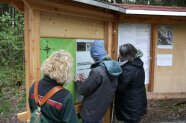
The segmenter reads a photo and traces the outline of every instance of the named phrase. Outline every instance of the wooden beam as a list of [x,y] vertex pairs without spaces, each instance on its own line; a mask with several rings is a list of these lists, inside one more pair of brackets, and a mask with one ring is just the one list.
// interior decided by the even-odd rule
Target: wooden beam
[[29,85],[30,81],[30,52],[29,48],[30,49],[29,34],[29,9],[26,5],[24,9],[25,10],[24,13],[24,32],[25,48],[25,66],[26,82],[26,104],[27,110],[29,113],[30,108],[29,110],[28,100],[29,94],[30,83]]
[[35,66],[34,69],[35,69],[33,74],[35,74],[35,80],[38,81],[40,80],[40,12],[38,11],[34,11],[33,16],[34,16],[33,23],[33,28],[34,32],[33,34],[33,38],[32,42],[34,39],[35,43],[34,45],[35,49],[35,53],[34,62]]
[[107,53],[110,57],[112,54],[112,22],[105,22],[105,23],[104,27],[105,25],[104,34],[105,45],[107,52]]
[[147,99],[155,99],[153,100],[162,99],[173,99],[182,98],[186,98],[186,92],[180,93],[158,93],[148,92],[147,95]]
[[113,30],[112,35],[112,58],[116,60],[117,60],[117,56],[118,54],[117,49],[118,51],[118,23],[116,22],[114,22],[112,28],[113,28],[112,32]]
[[27,111],[17,114],[17,116],[16,116],[18,120],[23,122],[28,120],[27,115]]
[[113,15],[105,12],[92,10],[79,7],[75,6],[68,5],[59,3],[57,3],[50,1],[40,0],[38,3],[38,0],[24,0],[24,3],[28,4],[29,6],[35,10],[46,12],[52,13],[56,13],[61,14],[75,16],[88,18],[92,19],[101,20],[109,21],[113,21],[114,17]]
[[29,50],[30,55],[29,53],[30,59],[29,57],[30,63],[30,80],[29,87],[31,87],[32,83],[35,81],[39,81],[40,77],[40,70],[39,72],[40,66],[40,13],[38,11],[34,11],[31,9],[29,9],[29,28],[28,33],[29,31],[28,36],[29,40],[28,42],[30,43]]
[[26,101],[27,111],[22,113],[20,113],[17,115],[19,120],[22,120],[27,121],[30,117],[30,111],[28,101],[29,94],[29,90],[31,86],[34,81],[39,81],[40,77],[40,24],[40,13],[37,11],[33,11],[32,9],[25,5],[24,10],[24,23],[25,47],[25,69],[26,75]]
[[[38,11],[34,11],[31,9],[29,9],[29,41],[30,45],[29,50],[30,56],[29,61],[30,59],[30,70],[29,81],[27,85],[26,85],[28,90],[29,88],[30,90],[31,85],[32,87],[33,82],[39,81],[40,77],[40,47],[40,23],[38,22],[40,22],[39,18],[40,20],[40,15]],[[27,98],[28,100],[28,97]]]
[[[29,95],[29,90],[31,86],[34,81],[39,81],[40,77],[40,24],[40,14],[38,11],[34,11],[27,6],[25,6],[24,16],[25,24],[24,22],[25,38],[25,57],[26,81],[26,99],[28,99]],[[27,114],[27,118],[31,117],[30,116],[30,114],[28,100],[26,100],[26,104],[28,113]]]
[[117,13],[112,13],[115,15],[114,20],[114,22],[112,24],[112,58],[116,60],[117,60],[118,50],[118,31],[119,21],[118,17],[119,17]]
[[111,107],[109,105],[109,109],[108,107],[107,111],[104,116],[102,120],[102,123],[109,123],[111,118],[110,115],[111,117],[111,110],[110,109]]
[[150,76],[149,81],[150,79],[148,87],[148,91],[153,92],[154,84],[154,74],[155,60],[155,54],[156,44],[157,30],[157,25],[153,24],[151,26],[151,36],[150,51],[150,71],[149,76],[150,74],[149,78]]

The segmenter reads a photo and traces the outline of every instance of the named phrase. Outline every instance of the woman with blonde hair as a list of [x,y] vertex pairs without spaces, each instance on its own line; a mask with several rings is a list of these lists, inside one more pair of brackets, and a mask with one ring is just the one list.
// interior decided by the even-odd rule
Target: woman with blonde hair
[[[78,123],[78,119],[75,110],[73,102],[71,93],[63,87],[63,85],[71,80],[72,66],[72,59],[71,55],[67,52],[63,50],[59,50],[61,51],[55,52],[50,56],[50,57],[46,59],[42,65],[41,70],[43,74],[43,78],[38,82],[35,82],[32,86],[29,92],[29,104],[31,112],[32,113],[39,108],[40,108],[42,114],[45,120],[50,123]],[[42,103],[42,99],[44,99],[47,94],[51,92],[52,88],[53,89],[58,87],[59,88],[50,98],[45,101],[47,102]]]

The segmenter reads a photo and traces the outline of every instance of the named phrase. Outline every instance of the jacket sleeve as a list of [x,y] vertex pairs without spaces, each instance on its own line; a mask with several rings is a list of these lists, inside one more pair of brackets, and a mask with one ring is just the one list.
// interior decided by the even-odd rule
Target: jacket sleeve
[[125,92],[125,91],[132,80],[132,75],[133,77],[131,70],[124,69],[122,72],[123,73],[119,76],[118,81],[118,85],[117,92],[121,93]]
[[77,115],[75,109],[72,98],[72,96],[73,95],[69,94],[64,101],[63,104],[62,110],[60,118],[62,123],[79,123]]
[[[32,93],[31,92],[31,88],[29,91],[29,95],[28,100],[29,106],[31,113],[37,108],[37,106],[35,102],[34,98],[31,98]],[[30,87],[33,88],[33,87],[34,86]]]
[[77,91],[81,94],[79,95],[87,96],[91,94],[99,85],[102,81],[101,80],[101,76],[98,76],[99,73],[97,72],[93,69],[92,69],[88,77],[84,82],[80,81],[76,81],[76,83]]

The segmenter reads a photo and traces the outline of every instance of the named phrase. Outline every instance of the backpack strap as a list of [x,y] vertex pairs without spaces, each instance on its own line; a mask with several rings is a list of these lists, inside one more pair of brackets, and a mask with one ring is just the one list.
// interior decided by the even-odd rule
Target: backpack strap
[[40,101],[38,97],[38,82],[35,82],[34,85],[34,99],[37,105],[38,104],[39,106],[40,102]]
[[48,92],[47,93],[44,97],[40,100],[38,96],[38,82],[35,82],[34,87],[34,97],[35,101],[38,106],[42,106],[45,102],[57,92],[62,89],[64,88],[61,86],[57,86],[53,88]]

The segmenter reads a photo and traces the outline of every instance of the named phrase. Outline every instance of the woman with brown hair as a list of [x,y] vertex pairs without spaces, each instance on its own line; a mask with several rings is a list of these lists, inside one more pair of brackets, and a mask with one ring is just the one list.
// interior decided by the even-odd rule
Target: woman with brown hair
[[145,74],[142,60],[140,59],[143,55],[141,51],[139,51],[131,44],[125,44],[119,47],[120,58],[120,63],[122,70],[122,74],[119,76],[118,81],[118,86],[115,97],[115,102],[116,118],[120,121],[124,121],[124,123],[139,123],[142,116],[146,113],[147,107],[147,102],[145,86],[144,81],[145,83]]

